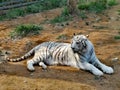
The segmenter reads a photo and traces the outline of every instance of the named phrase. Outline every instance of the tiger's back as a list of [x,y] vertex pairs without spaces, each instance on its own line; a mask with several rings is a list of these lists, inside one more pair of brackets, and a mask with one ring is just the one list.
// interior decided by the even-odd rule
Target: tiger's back
[[47,64],[47,65],[62,64],[64,63],[62,62],[69,60],[67,59],[68,55],[67,57],[68,49],[69,49],[71,45],[69,43],[65,43],[51,42],[45,42],[39,45],[40,46],[35,47],[35,54],[33,59],[34,63],[43,62]]

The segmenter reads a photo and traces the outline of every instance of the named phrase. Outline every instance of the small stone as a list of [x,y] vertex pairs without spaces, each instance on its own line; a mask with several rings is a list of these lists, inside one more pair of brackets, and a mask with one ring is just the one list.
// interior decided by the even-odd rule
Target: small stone
[[116,21],[116,18],[115,17],[111,17],[109,18],[113,21]]
[[59,30],[63,29],[63,26],[57,26],[57,24],[54,28],[55,30]]
[[97,22],[101,21],[101,18],[100,17],[96,18],[95,22],[96,21]]
[[35,74],[31,73],[30,76],[33,76]]
[[24,79],[24,83],[27,83],[26,79],[25,81]]
[[116,57],[112,59],[112,62],[116,62],[120,59],[117,57]]
[[66,24],[67,25],[69,25],[68,21]]
[[62,26],[64,26],[63,22],[61,25]]
[[85,23],[88,27],[89,23],[89,22],[85,22]]

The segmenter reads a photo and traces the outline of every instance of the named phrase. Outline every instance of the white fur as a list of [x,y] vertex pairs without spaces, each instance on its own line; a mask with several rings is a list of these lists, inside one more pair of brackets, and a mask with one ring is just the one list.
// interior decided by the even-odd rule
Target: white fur
[[110,74],[114,73],[114,71],[111,67],[107,66],[104,64],[103,64],[99,61],[97,61],[99,69],[100,67],[104,73]]
[[40,65],[43,69],[47,69],[47,67],[43,62],[39,62],[39,67]]
[[93,65],[87,62],[86,62],[82,63],[82,65],[83,69],[82,67],[81,69],[90,71],[91,72],[95,75],[102,76],[103,74],[103,72],[101,71]]
[[30,61],[27,61],[27,69],[31,71],[34,71],[35,69],[33,66],[34,62],[32,60],[28,60]]

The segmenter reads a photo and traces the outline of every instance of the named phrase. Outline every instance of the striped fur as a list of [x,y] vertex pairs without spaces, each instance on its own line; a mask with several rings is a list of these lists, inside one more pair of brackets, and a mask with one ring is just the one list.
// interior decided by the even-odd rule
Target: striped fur
[[[47,65],[65,65],[73,67],[80,69],[91,71],[94,75],[99,75],[99,76],[103,75],[103,72],[110,74],[114,72],[112,68],[105,65],[100,62],[96,56],[94,50],[93,44],[88,40],[86,36],[82,35],[74,35],[72,39],[72,43],[66,43],[50,42],[45,42],[35,47],[30,51],[26,54],[20,58],[14,59],[7,59],[14,62],[23,60],[29,57],[33,54],[34,54],[34,57],[30,60],[27,61],[27,66],[28,70],[32,71],[35,70],[33,65],[35,64],[39,64],[43,69],[46,69],[47,67]],[[100,71],[97,67],[101,68],[101,70]]]

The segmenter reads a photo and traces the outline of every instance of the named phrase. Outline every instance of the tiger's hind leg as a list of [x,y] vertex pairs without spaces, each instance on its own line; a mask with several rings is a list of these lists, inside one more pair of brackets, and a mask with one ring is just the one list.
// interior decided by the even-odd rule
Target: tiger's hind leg
[[47,68],[47,64],[46,66],[44,62],[39,62],[39,66],[41,66],[45,71]]
[[42,61],[42,57],[41,59],[38,53],[36,53],[34,57],[32,59],[27,61],[27,69],[30,71],[34,71],[35,69],[33,65],[36,64],[37,64]]
[[[36,52],[34,56],[31,60],[27,61],[27,67],[29,71],[34,71],[35,69],[33,65],[35,64],[39,64],[43,69],[46,69],[48,67],[43,63],[45,62],[43,62],[45,58],[46,58],[45,53],[42,52],[42,49],[40,50],[37,52]],[[49,53],[48,52],[48,54],[49,54]]]
[[34,65],[34,61],[32,59],[28,61],[27,62],[27,69],[30,71],[34,71],[35,69],[33,65]]

